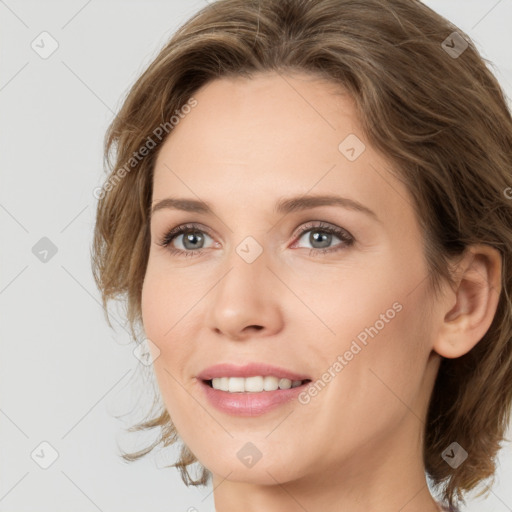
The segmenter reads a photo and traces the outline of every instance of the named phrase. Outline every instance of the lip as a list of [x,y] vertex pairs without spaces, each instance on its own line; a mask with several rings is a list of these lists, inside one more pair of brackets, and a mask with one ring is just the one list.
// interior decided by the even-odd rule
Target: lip
[[210,404],[220,411],[233,416],[259,416],[271,411],[282,405],[292,401],[299,403],[297,396],[312,382],[308,382],[294,388],[271,391],[263,391],[258,393],[252,392],[242,392],[232,393],[215,389],[211,387],[204,381],[199,381],[199,384],[204,393],[204,395]]
[[198,374],[197,378],[201,380],[209,380],[220,377],[240,377],[263,376],[274,376],[278,378],[286,378],[292,380],[311,380],[311,377],[303,374],[299,374],[286,369],[265,363],[250,363],[242,366],[238,366],[230,363],[222,363],[207,368]]
[[[210,366],[197,375],[197,379],[205,397],[211,405],[220,411],[229,415],[250,417],[259,416],[271,411],[282,405],[294,401],[298,402],[297,397],[311,382],[311,377],[296,373],[289,370],[264,363],[253,363],[242,366],[226,363]],[[254,392],[244,392],[232,393],[214,389],[205,382],[217,377],[250,377],[253,376],[272,376],[294,380],[310,380],[294,388],[270,391]]]

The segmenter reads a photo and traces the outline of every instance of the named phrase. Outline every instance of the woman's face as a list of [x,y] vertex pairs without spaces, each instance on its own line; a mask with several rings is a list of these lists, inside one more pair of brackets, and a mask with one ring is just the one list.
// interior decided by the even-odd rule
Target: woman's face
[[[266,73],[251,79],[217,79],[195,93],[197,105],[181,119],[162,146],[155,164],[150,255],[142,293],[142,316],[147,337],[160,351],[153,364],[163,399],[180,437],[204,466],[220,479],[267,484],[317,477],[335,471],[353,477],[389,454],[398,463],[421,457],[423,420],[440,358],[432,350],[433,338],[422,236],[406,188],[385,169],[391,164],[371,147],[362,134],[351,99],[329,84],[309,76]],[[230,364],[239,369],[253,363],[264,365],[246,370],[247,381],[232,368],[208,371],[213,365]],[[171,229],[187,224],[188,232],[176,234],[166,247],[159,245]],[[264,386],[290,387],[289,380],[310,380],[291,389],[255,391]],[[214,390],[202,378],[215,377],[232,391]],[[211,210],[197,207],[196,202],[206,202]],[[243,385],[254,391],[239,392]]]

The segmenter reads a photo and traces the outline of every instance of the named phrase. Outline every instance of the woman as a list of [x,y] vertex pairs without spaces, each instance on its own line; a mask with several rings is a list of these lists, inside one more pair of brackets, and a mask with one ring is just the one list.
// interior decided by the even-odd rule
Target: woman
[[[512,401],[512,267],[512,119],[502,91],[467,35],[418,1],[346,0],[221,0],[204,8],[180,28],[133,86],[107,134],[105,152],[111,171],[99,196],[92,266],[106,309],[109,299],[124,295],[134,340],[147,339],[163,403],[156,416],[134,428],[160,428],[160,440],[125,459],[138,459],[159,444],[183,443],[178,467],[186,484],[205,485],[211,476],[217,512],[236,510],[411,511],[455,510],[467,492],[495,473],[494,459],[503,440]],[[201,475],[194,480],[187,470],[195,462],[201,463]],[[440,493],[432,497],[425,475]]]

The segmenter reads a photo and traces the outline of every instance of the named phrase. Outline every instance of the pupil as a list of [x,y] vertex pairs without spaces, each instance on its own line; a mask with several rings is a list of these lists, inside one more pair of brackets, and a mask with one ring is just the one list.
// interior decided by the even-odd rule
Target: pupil
[[191,232],[184,237],[184,247],[193,249],[198,248],[192,244],[191,248],[186,245],[190,242],[192,243],[197,242],[197,239],[202,239],[201,235],[198,235],[197,232]]
[[[328,233],[316,232],[311,232],[310,237],[310,243],[317,242],[320,238],[320,243],[323,243],[322,248],[324,247],[328,247],[330,245],[331,237],[332,239],[332,234]],[[323,237],[323,241],[321,240]]]

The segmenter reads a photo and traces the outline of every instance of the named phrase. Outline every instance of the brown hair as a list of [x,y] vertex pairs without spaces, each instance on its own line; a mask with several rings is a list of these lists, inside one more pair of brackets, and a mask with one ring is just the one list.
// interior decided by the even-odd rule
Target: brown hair
[[[437,292],[441,278],[452,282],[448,257],[462,254],[468,245],[482,242],[499,250],[502,257],[502,291],[492,325],[477,345],[463,357],[442,360],[430,402],[426,422],[423,454],[426,471],[436,487],[444,482],[443,497],[451,505],[484,479],[495,474],[495,458],[506,431],[512,404],[512,265],[512,194],[507,193],[512,185],[512,120],[505,96],[468,35],[417,0],[221,0],[207,6],[182,25],[133,86],[105,136],[105,160],[111,174],[98,202],[93,248],[93,274],[102,296],[108,322],[107,301],[119,296],[127,300],[127,316],[134,336],[134,325],[141,325],[141,293],[149,252],[149,210],[151,203],[153,166],[164,137],[156,137],[157,126],[163,126],[179,111],[199,88],[211,80],[228,75],[250,77],[259,72],[305,72],[335,83],[354,98],[365,137],[393,163],[396,176],[406,184],[423,231],[430,281]],[[160,439],[144,450],[122,456],[132,461],[150,452],[160,441],[165,447],[179,439],[165,408],[155,418],[132,427],[130,431],[160,427]],[[186,468],[197,460],[185,445],[177,464],[186,485],[207,484],[210,472],[203,466],[200,480],[192,480]],[[468,458],[456,469],[447,464],[440,454],[455,440],[468,452]],[[151,138],[155,146],[142,158],[132,159]],[[455,44],[469,45],[459,56],[448,52]]]

